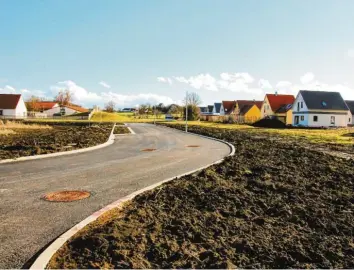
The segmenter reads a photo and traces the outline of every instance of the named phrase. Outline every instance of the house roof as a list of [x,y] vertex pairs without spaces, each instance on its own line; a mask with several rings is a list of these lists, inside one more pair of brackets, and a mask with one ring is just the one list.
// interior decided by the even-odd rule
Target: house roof
[[220,113],[221,103],[214,103],[214,105],[216,113]]
[[236,101],[239,107],[246,105],[254,105],[254,104],[260,109],[261,109],[263,102],[264,101],[248,100],[238,100]]
[[286,104],[282,106],[274,113],[285,113],[292,109],[293,105],[294,104]]
[[211,113],[212,113],[213,109],[214,106],[212,105],[208,105],[208,112]]
[[203,113],[208,112],[208,108],[206,107],[199,107],[201,113],[202,112]]
[[[37,109],[46,110],[52,109],[54,106],[58,104],[57,102],[47,101],[37,101],[39,102],[34,102],[33,105],[33,109]],[[32,102],[26,102],[26,105],[31,105],[32,107]]]
[[245,115],[255,104],[241,104],[243,105],[239,106],[239,114],[241,115]]
[[339,92],[316,91],[303,90],[300,90],[300,93],[303,98],[306,105],[308,109],[332,110],[343,110],[348,111],[348,106],[347,106]]
[[289,104],[293,104],[295,100],[295,97],[292,95],[271,94],[270,94],[266,94],[266,96],[269,102],[271,108],[273,112],[275,112],[285,105]]
[[236,103],[235,101],[222,101],[222,105],[226,114],[229,114],[234,110]]
[[63,106],[79,112],[87,112],[88,110],[88,109],[81,107],[77,105],[71,104],[67,104],[69,105],[65,105]]
[[21,95],[19,94],[0,94],[0,109],[16,109],[18,103],[21,97]]
[[352,114],[354,114],[354,100],[352,101],[346,100],[348,101],[345,101],[348,107]]

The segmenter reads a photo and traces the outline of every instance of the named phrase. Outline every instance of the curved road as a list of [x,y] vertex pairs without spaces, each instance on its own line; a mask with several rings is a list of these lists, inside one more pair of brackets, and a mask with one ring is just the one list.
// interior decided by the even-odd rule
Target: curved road
[[[67,230],[94,212],[114,201],[135,191],[160,181],[195,169],[216,161],[228,155],[230,151],[229,147],[222,143],[179,132],[174,130],[147,124],[131,124],[130,127],[135,131],[137,135],[117,136],[113,145],[95,151],[72,155],[0,165],[0,268],[20,268],[43,247]],[[94,195],[85,200],[67,203],[52,203],[39,199],[48,192],[75,189],[88,190]],[[155,152],[141,152],[145,148],[157,148]],[[189,144],[200,145],[200,148],[187,148]]]

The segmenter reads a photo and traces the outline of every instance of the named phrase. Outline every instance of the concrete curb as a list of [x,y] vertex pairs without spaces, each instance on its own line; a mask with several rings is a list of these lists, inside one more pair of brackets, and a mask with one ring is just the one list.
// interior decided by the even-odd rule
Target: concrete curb
[[[184,176],[189,175],[207,168],[213,165],[223,162],[225,158],[222,159],[194,170],[182,174],[171,178],[166,179],[155,184],[149,186],[137,191],[114,202],[101,209],[88,217],[70,229],[60,236],[48,247],[42,252],[29,269],[45,269],[50,260],[55,253],[72,237],[78,232],[86,226],[94,221],[102,215],[107,212],[115,208],[121,208],[124,202],[131,200],[138,195],[142,193],[153,189],[165,183],[175,179],[178,179]],[[186,133],[189,134],[194,135],[224,143],[230,147],[230,154],[227,156],[231,156],[235,155],[235,147],[231,144],[225,141],[193,133]]]
[[15,159],[8,159],[2,160],[1,159],[0,164],[11,163],[19,162],[24,161],[41,159],[55,157],[75,154],[87,152],[103,148],[108,146],[114,143],[114,136],[113,132],[116,124],[114,124],[110,135],[108,139],[105,143],[90,147],[86,148],[69,151],[60,152],[47,154],[24,157],[20,157]]

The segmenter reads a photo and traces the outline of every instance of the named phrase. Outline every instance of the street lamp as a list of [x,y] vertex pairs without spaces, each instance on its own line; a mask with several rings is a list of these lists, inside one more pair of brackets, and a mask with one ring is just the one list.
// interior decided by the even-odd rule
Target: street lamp
[[186,111],[185,113],[186,117],[185,121],[186,119],[185,128],[185,132],[188,133],[188,90],[186,93]]

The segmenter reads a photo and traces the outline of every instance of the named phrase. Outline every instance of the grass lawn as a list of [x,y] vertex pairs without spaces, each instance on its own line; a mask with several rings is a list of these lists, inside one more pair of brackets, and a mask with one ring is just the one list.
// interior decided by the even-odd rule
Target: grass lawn
[[[144,116],[144,118],[141,118],[135,117],[134,113],[115,113],[101,112],[97,112],[92,116],[91,121],[96,121],[101,122],[99,121],[110,122],[125,122],[123,123],[132,122],[154,122],[154,116],[152,115]],[[159,115],[156,121],[164,121],[165,119],[165,115]]]
[[[229,124],[215,123],[211,122],[199,121],[192,121],[187,123],[191,126],[196,126],[213,128],[217,128],[237,130],[258,134],[271,133],[269,134],[282,136],[300,140],[305,139],[312,143],[346,144],[350,145],[354,145],[354,128],[326,129],[285,129],[258,128],[247,125]],[[168,125],[184,125],[184,122],[180,121],[173,122],[169,122]]]
[[354,208],[354,161],[332,156],[300,146],[286,140],[274,140],[274,134],[270,132],[258,133],[245,131],[254,129],[237,126],[224,128],[206,127],[202,125],[190,125],[190,131],[228,141],[236,147],[236,155],[228,158],[222,163],[208,168],[198,173],[172,181],[157,188],[139,195],[121,209],[115,209],[100,218],[79,232],[56,253],[49,264],[50,268],[272,268],[354,268],[354,244],[353,240]]

